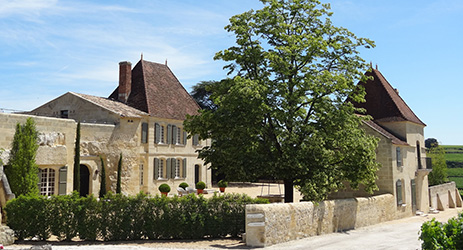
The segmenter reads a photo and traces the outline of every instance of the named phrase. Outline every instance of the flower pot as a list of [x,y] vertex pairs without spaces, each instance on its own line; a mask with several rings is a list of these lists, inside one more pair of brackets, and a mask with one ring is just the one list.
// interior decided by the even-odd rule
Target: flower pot
[[220,192],[225,192],[225,187],[219,187]]
[[161,192],[162,196],[166,196],[167,198],[168,192]]
[[203,189],[197,189],[197,194],[203,194]]

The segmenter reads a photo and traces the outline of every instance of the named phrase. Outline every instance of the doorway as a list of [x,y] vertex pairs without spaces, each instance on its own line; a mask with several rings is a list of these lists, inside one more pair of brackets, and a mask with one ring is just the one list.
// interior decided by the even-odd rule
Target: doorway
[[195,174],[194,178],[195,182],[194,182],[195,184],[199,182],[200,180],[200,166],[196,164],[194,168],[194,172]]
[[87,166],[81,164],[80,167],[80,196],[85,197],[89,194],[90,174],[89,170]]

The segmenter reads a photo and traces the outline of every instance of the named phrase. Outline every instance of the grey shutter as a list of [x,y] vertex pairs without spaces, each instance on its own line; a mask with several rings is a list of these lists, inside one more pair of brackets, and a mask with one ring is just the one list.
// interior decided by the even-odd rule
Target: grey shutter
[[167,127],[167,142],[165,143],[169,144],[172,144],[172,125],[169,124]]
[[148,131],[148,124],[146,123],[142,123],[142,139],[141,137],[142,143],[147,143]]
[[67,177],[67,168],[66,166],[59,168],[59,181],[58,194],[61,195],[66,195]]
[[200,135],[196,134],[193,136],[193,140],[191,141],[193,141],[193,145],[195,146],[199,145],[199,136]]
[[171,158],[168,158],[166,161],[166,178],[170,178],[172,166],[171,162]]
[[157,123],[155,123],[155,143],[158,144],[159,144],[161,140],[160,135],[160,125]]
[[183,144],[186,145],[187,143],[187,132],[184,131],[183,134]]
[[159,178],[159,160],[160,159],[156,158],[154,160],[154,178],[155,180]]
[[178,137],[177,133],[178,135],[177,131],[177,127],[174,125],[172,125],[172,144],[176,144],[177,142],[177,135]]
[[182,173],[181,177],[184,178],[186,178],[187,160],[185,157],[183,160],[182,169]]

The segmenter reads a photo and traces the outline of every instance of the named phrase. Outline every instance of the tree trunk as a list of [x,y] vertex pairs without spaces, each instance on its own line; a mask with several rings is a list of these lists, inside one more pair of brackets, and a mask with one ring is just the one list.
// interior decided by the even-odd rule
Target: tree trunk
[[293,184],[293,180],[284,180],[284,193],[285,203],[290,203],[294,202],[294,197]]

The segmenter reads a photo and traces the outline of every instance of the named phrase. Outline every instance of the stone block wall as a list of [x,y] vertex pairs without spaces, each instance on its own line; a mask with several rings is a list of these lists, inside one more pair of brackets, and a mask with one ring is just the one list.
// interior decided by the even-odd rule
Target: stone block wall
[[307,237],[341,231],[375,224],[395,219],[396,215],[395,199],[393,195],[389,194],[376,196],[367,198],[357,198],[325,201],[315,204],[311,202],[271,204],[254,204],[246,206],[246,245],[256,247],[262,247]]
[[457,188],[456,187],[455,182],[452,182],[439,185],[429,187],[429,199],[430,207],[438,210],[443,211],[449,208],[462,207],[462,200]]

